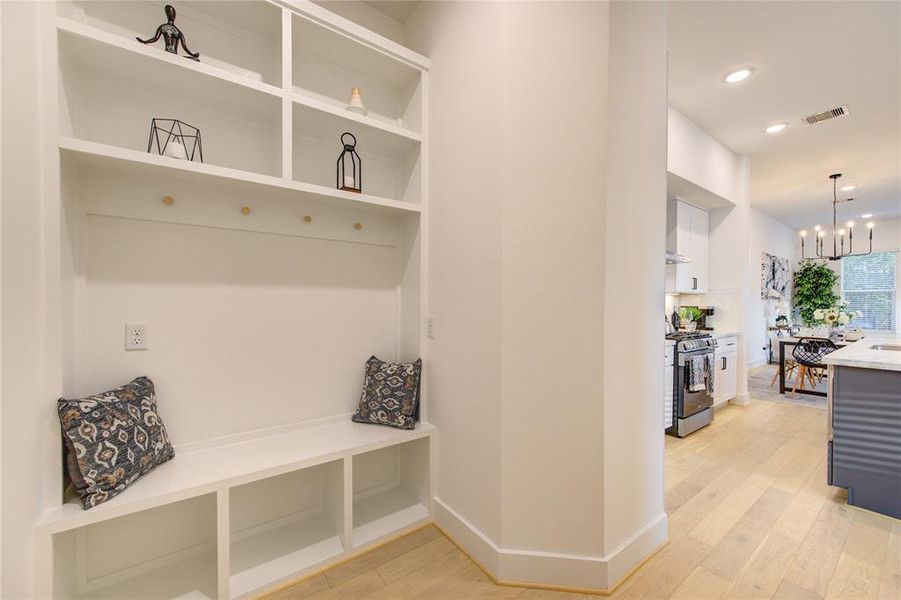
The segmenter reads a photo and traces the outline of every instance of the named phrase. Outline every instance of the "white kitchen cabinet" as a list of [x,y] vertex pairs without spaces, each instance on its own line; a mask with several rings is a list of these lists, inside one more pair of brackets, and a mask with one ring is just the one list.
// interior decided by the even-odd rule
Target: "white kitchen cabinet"
[[715,352],[714,403],[718,404],[735,398],[737,394],[737,338],[731,337],[718,339]]
[[690,262],[667,266],[667,277],[666,292],[671,293],[705,293],[707,289],[708,271],[708,242],[709,216],[707,211],[678,199],[673,199],[668,211],[667,251],[686,256]]
[[663,402],[663,413],[664,431],[671,426],[673,421],[674,383],[674,346],[667,346],[665,350],[664,370],[665,368]]

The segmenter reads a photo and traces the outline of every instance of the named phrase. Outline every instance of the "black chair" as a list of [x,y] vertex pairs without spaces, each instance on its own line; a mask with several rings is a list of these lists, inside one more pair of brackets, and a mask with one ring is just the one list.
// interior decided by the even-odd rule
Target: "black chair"
[[799,340],[793,349],[792,354],[799,367],[799,371],[792,390],[793,395],[798,388],[798,384],[800,381],[800,389],[804,391],[805,376],[810,383],[812,388],[816,388],[817,382],[821,380],[827,366],[821,362],[824,356],[836,350],[837,346],[830,340],[825,338],[805,337]]

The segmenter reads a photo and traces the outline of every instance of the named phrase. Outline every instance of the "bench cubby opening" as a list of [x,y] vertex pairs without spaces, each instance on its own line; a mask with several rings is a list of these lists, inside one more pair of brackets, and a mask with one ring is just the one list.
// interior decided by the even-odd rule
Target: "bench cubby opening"
[[61,532],[52,536],[55,569],[53,596],[57,598],[78,599],[139,599],[189,597],[217,599],[216,518],[216,494],[206,495]]
[[344,462],[339,460],[232,488],[229,493],[230,567],[230,590],[233,597],[240,596],[301,572],[338,556],[345,550],[344,503]]
[[353,456],[353,547],[364,546],[390,533],[427,520],[430,514],[429,484],[430,464],[430,438],[424,438]]

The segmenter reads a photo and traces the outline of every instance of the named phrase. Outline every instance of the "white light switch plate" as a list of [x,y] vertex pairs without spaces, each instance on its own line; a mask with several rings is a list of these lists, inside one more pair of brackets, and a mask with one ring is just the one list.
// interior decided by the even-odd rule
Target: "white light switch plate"
[[125,351],[140,350],[147,350],[149,346],[148,341],[149,335],[147,323],[126,323],[125,330]]
[[427,339],[434,340],[436,333],[436,321],[435,317],[428,317],[426,320],[426,335]]

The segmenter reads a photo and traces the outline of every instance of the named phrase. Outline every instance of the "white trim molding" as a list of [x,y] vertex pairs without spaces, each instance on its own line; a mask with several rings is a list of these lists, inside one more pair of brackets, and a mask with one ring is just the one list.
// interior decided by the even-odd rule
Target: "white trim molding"
[[497,582],[503,584],[542,588],[559,588],[599,593],[609,593],[632,571],[667,541],[668,529],[667,515],[663,513],[607,555],[595,556],[502,548],[436,496],[435,501],[435,523]]
[[744,392],[729,400],[730,403],[741,406],[748,406],[750,403],[750,396],[749,392]]

